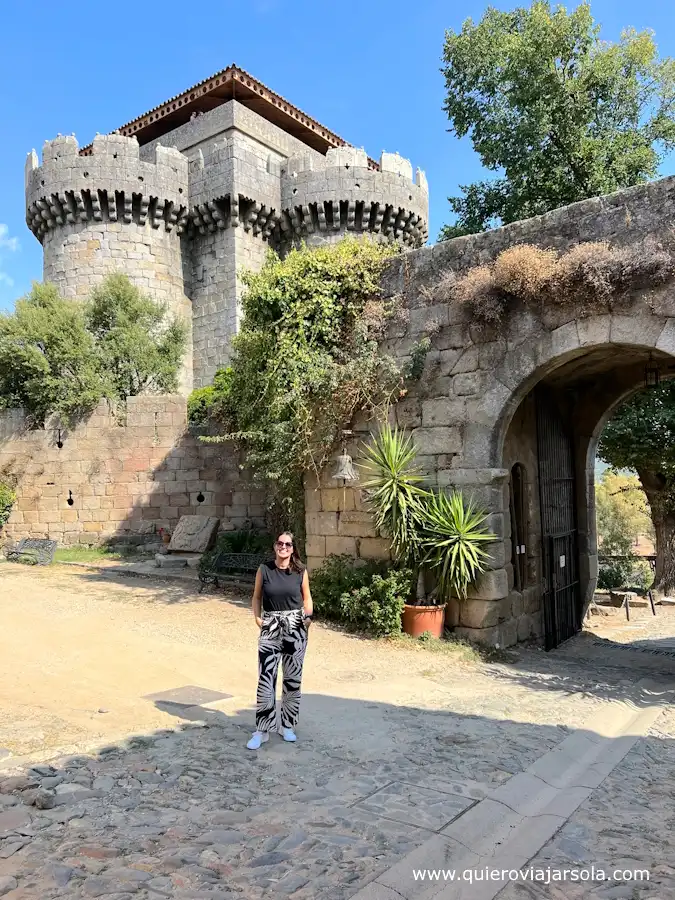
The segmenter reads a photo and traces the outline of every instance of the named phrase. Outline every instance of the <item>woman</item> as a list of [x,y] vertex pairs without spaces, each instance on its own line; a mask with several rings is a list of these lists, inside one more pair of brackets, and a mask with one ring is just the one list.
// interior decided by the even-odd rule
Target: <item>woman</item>
[[256,622],[260,630],[258,654],[259,677],[257,695],[256,729],[246,746],[256,750],[269,739],[269,732],[277,729],[276,698],[276,684],[279,661],[283,660],[283,685],[281,711],[282,736],[285,741],[296,742],[295,730],[299,714],[300,690],[303,663],[307,642],[308,629],[312,619],[313,607],[307,571],[299,559],[292,534],[284,531],[275,542],[275,559],[262,565],[257,572],[252,605]]

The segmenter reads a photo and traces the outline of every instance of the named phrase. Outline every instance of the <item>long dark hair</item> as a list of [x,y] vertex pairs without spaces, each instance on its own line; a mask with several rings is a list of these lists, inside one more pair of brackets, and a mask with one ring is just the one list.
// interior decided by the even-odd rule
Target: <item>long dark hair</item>
[[301,560],[297,550],[295,538],[292,532],[288,531],[283,531],[278,536],[276,540],[278,541],[285,535],[289,537],[293,545],[289,568],[296,573],[303,573],[305,569],[305,566]]

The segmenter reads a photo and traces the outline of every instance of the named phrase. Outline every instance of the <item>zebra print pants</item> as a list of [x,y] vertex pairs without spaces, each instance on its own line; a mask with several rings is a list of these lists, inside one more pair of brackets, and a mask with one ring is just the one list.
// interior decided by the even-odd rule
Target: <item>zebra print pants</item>
[[258,674],[256,730],[266,732],[277,730],[276,687],[279,662],[283,663],[283,684],[281,710],[281,727],[295,729],[299,717],[300,693],[303,662],[307,644],[307,627],[303,621],[303,610],[263,612],[258,649]]

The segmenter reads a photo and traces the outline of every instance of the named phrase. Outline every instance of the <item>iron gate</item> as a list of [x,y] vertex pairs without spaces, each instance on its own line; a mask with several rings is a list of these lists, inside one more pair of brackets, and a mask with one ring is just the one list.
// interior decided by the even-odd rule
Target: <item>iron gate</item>
[[545,650],[553,649],[579,631],[581,626],[581,613],[575,492],[576,486],[573,444],[554,393],[543,384],[536,389],[538,462],[542,537],[542,555],[544,586],[543,602]]

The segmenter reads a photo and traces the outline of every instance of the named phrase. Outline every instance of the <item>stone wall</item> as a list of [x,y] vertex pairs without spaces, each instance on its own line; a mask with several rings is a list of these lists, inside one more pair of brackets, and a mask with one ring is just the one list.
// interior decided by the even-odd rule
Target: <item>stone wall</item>
[[[615,245],[668,237],[675,217],[675,178],[668,178],[487,232],[407,252],[390,262],[383,282],[384,296],[402,295],[408,314],[407,325],[384,342],[384,347],[403,363],[423,336],[432,341],[421,378],[393,411],[393,421],[412,432],[429,485],[444,489],[459,488],[489,512],[489,526],[498,539],[491,547],[490,568],[471,590],[467,602],[449,607],[448,618],[461,635],[503,646],[540,633],[542,596],[541,543],[536,480],[537,456],[534,416],[526,398],[539,381],[546,380],[564,393],[570,405],[577,479],[577,508],[581,593],[585,607],[591,598],[597,572],[593,490],[593,461],[600,431],[615,404],[644,384],[644,367],[651,354],[669,372],[675,356],[675,285],[672,281],[655,290],[640,288],[612,302],[612,308],[590,309],[584,304],[528,306],[514,301],[499,324],[486,326],[475,320],[469,307],[452,299],[449,289],[455,274],[488,262],[507,247],[527,242],[564,251],[584,241],[606,240]],[[315,568],[326,554],[338,551],[362,557],[385,555],[387,548],[364,513],[358,491],[336,492],[328,471],[319,484],[307,483],[308,558]],[[514,591],[509,494],[510,469],[516,460],[525,464],[530,474],[530,514],[529,581],[526,591]],[[358,441],[351,451],[358,461]]]
[[187,431],[185,398],[174,396],[130,398],[122,421],[113,415],[104,401],[84,423],[69,432],[60,429],[55,421],[43,429],[31,429],[20,410],[0,413],[0,473],[16,477],[18,500],[2,536],[14,541],[23,537],[51,537],[63,545],[96,544],[108,541],[139,543],[156,541],[160,527],[172,532],[181,515],[196,514],[219,516],[223,530],[238,528],[248,521],[264,523],[263,495],[251,489],[239,470],[238,461],[226,446],[204,444]]

